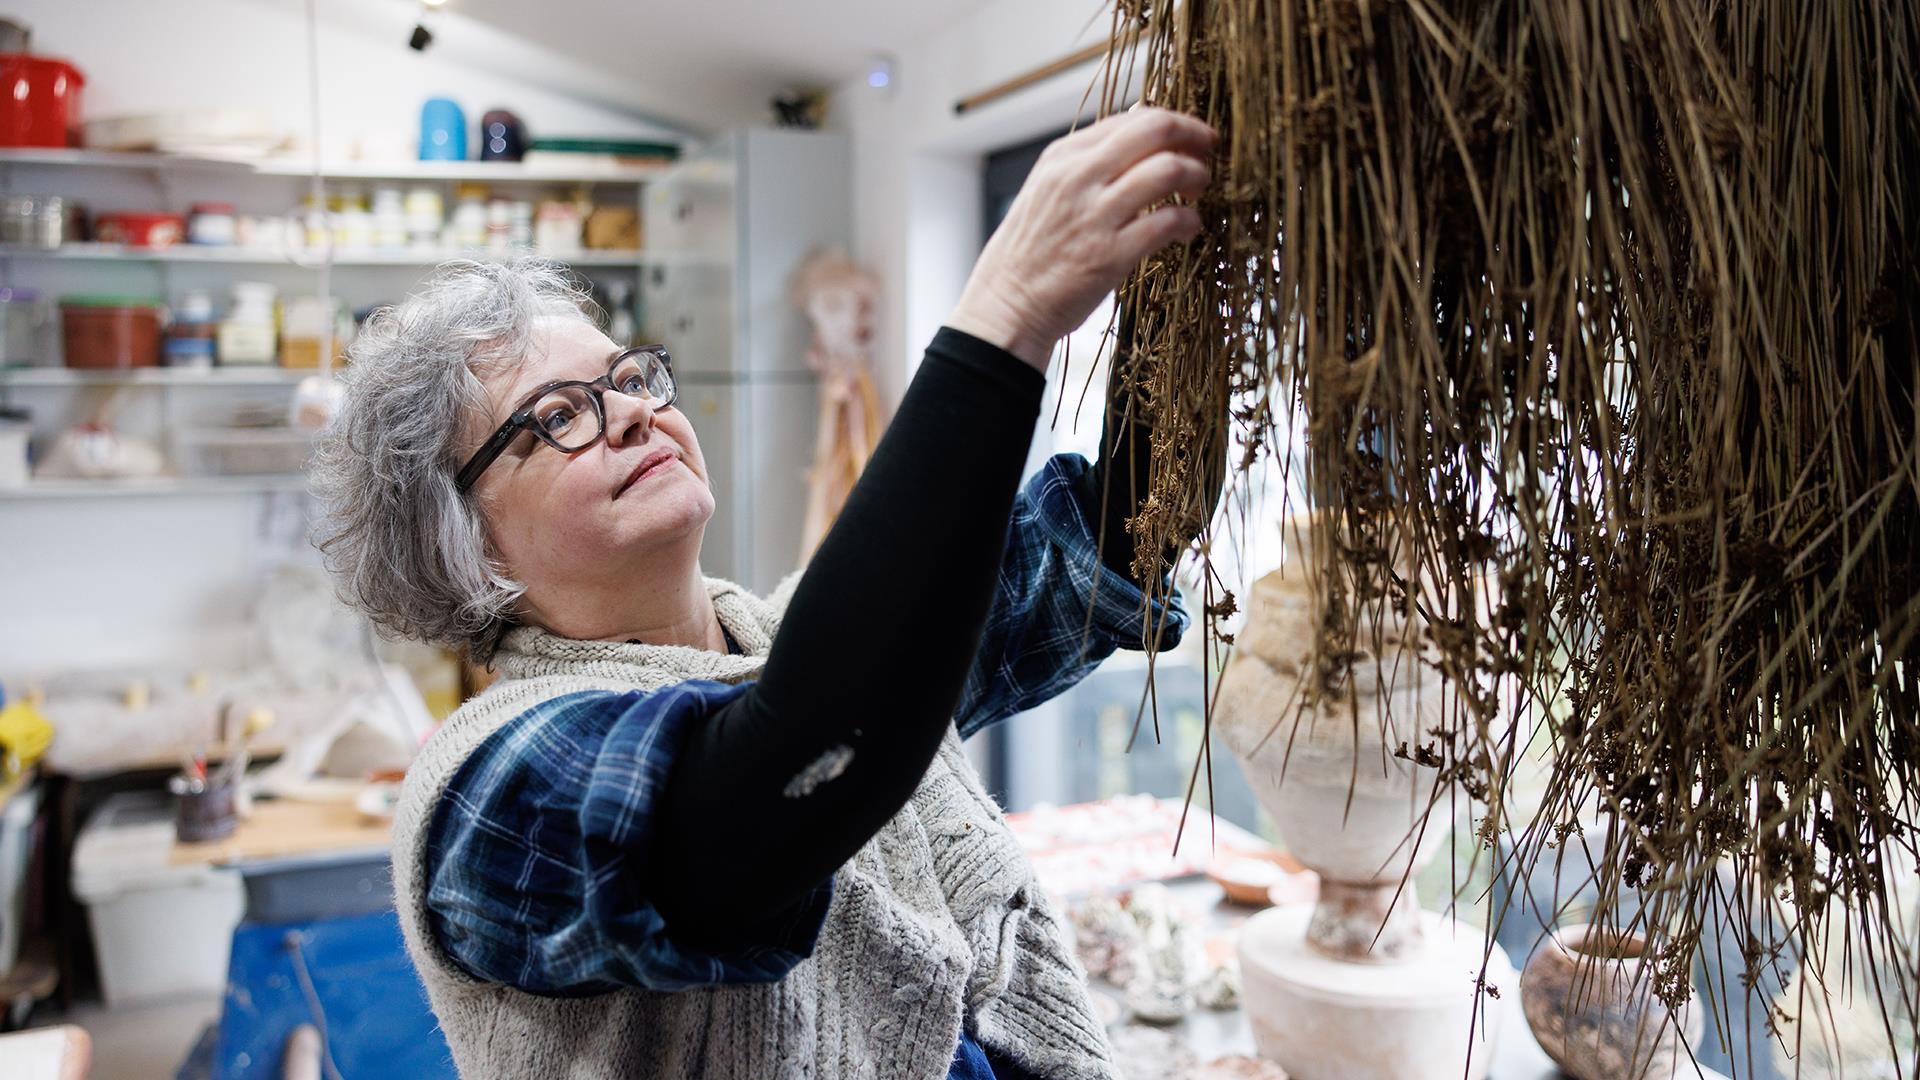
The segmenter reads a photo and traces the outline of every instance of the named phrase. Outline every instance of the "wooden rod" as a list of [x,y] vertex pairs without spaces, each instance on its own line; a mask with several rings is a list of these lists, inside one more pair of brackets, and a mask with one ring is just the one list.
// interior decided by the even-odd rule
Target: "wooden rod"
[[1029,86],[1103,56],[1107,53],[1110,43],[1104,41],[1086,47],[1073,53],[960,99],[954,105],[955,115],[963,114],[1012,94]]

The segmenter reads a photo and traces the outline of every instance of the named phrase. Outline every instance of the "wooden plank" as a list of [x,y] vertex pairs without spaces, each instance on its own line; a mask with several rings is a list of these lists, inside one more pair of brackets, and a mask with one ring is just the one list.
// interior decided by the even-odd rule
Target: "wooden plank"
[[349,852],[389,850],[391,846],[391,826],[389,822],[366,823],[351,801],[310,802],[283,799],[256,803],[252,816],[242,821],[234,835],[224,840],[198,844],[175,842],[168,861],[172,866],[217,865]]

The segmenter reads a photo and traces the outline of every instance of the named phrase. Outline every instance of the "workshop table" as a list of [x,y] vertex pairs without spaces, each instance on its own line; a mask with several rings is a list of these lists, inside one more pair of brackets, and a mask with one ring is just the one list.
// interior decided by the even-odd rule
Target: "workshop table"
[[[1500,1026],[1497,1050],[1488,1080],[1563,1080],[1564,1076],[1533,1038],[1518,1005],[1518,986],[1500,1002],[1508,1011]],[[1197,1009],[1181,1022],[1161,1029],[1185,1041],[1202,1062],[1227,1054],[1257,1055],[1250,1024],[1242,1008],[1220,1011]],[[1178,910],[1184,913],[1202,912],[1202,940],[1238,930],[1256,910],[1226,902],[1221,887],[1206,879],[1188,879],[1166,883]],[[1683,1070],[1674,1080],[1728,1080],[1722,1073],[1703,1068],[1696,1074]],[[1095,992],[1120,1002],[1121,992],[1103,980],[1095,979]],[[1300,1078],[1304,1080],[1333,1080],[1329,1078]]]

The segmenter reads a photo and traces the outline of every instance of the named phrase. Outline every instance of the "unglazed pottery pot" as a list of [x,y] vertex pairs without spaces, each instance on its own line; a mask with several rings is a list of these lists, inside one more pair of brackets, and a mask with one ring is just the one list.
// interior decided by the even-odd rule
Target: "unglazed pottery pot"
[[1429,862],[1451,832],[1453,794],[1440,787],[1437,771],[1393,754],[1403,744],[1413,749],[1442,719],[1445,681],[1416,655],[1418,637],[1399,624],[1383,627],[1382,655],[1361,658],[1337,699],[1302,702],[1317,686],[1311,669],[1317,625],[1303,524],[1288,527],[1289,566],[1255,584],[1233,659],[1224,675],[1213,728],[1238,759],[1256,795],[1273,818],[1285,849],[1322,879],[1315,904],[1279,905],[1250,919],[1239,944],[1246,1006],[1260,1052],[1305,1080],[1477,1080],[1487,1074],[1507,1007],[1479,987],[1480,972],[1497,991],[1512,987],[1514,972],[1503,951],[1482,932],[1420,909],[1409,875]]
[[1643,936],[1582,924],[1558,929],[1532,953],[1521,981],[1521,999],[1526,1019],[1543,1051],[1574,1080],[1667,1080],[1679,1074],[1693,1075],[1687,1045],[1699,1040],[1704,1022],[1691,1001],[1676,1014],[1654,996],[1643,976],[1637,983],[1634,976],[1649,945]]

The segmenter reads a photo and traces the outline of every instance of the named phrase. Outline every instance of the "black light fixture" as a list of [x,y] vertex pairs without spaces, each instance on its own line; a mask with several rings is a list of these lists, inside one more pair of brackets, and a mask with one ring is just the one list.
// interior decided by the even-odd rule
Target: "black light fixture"
[[433,35],[426,25],[425,21],[428,13],[443,8],[450,0],[421,0],[422,8],[420,19],[412,29],[408,43],[414,51],[423,51],[433,42]]

